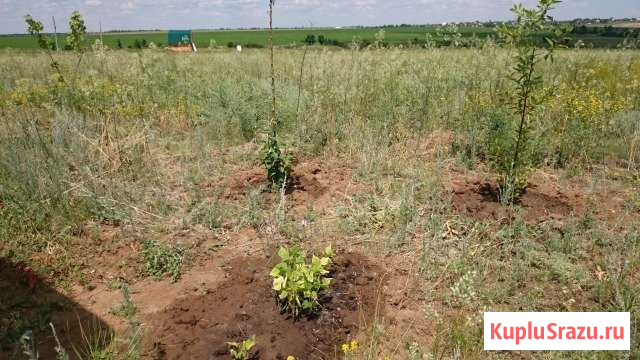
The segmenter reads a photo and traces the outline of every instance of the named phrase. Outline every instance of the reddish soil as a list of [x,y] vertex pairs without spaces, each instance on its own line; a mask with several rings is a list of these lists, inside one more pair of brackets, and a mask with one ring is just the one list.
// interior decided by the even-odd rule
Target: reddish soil
[[193,52],[193,48],[189,45],[184,45],[180,46],[173,46],[167,47],[167,49],[173,52]]
[[[452,181],[450,189],[453,207],[459,212],[466,216],[477,219],[484,219],[488,218],[499,219],[509,217],[508,208],[502,205],[499,200],[499,187],[493,182],[477,179],[472,180]],[[541,222],[550,219],[557,219],[566,217],[580,210],[579,195],[571,192],[562,192],[542,186],[530,185],[522,195],[516,200],[516,204],[522,207],[525,211],[524,216],[525,221],[532,223]]]
[[110,281],[118,278],[127,279],[134,279],[138,274],[138,268],[131,266],[122,266],[126,263],[134,263],[137,261],[139,252],[141,247],[139,243],[119,239],[116,235],[119,229],[115,226],[101,224],[99,228],[99,237],[90,239],[85,238],[78,241],[75,245],[79,249],[83,249],[77,252],[80,254],[74,262],[84,269],[84,279],[88,282]]
[[[286,189],[287,203],[295,210],[302,210],[312,205],[316,210],[322,210],[340,198],[353,191],[356,185],[351,180],[351,169],[330,163],[325,163],[315,160],[300,162],[295,166],[290,180]],[[238,199],[244,197],[250,189],[261,188],[266,189],[269,185],[264,167],[258,166],[248,170],[239,170],[226,180],[223,185],[226,190],[224,196],[228,199]],[[268,200],[275,201],[279,200],[279,194],[265,191],[264,195]]]
[[[203,295],[187,297],[174,303],[165,310],[150,316],[147,328],[151,330],[146,347],[147,357],[159,359],[229,359],[226,342],[233,341],[239,342],[255,334],[257,343],[254,349],[255,359],[285,359],[290,354],[299,359],[333,359],[338,352],[340,344],[355,338],[359,332],[370,325],[378,304],[383,304],[381,290],[384,286],[379,281],[381,270],[356,253],[336,255],[331,275],[334,279],[331,290],[322,300],[322,311],[315,317],[295,320],[286,314],[282,314],[275,300],[269,273],[273,260],[258,257],[234,259],[227,268],[227,279],[216,288]],[[379,311],[383,312],[383,305]]]

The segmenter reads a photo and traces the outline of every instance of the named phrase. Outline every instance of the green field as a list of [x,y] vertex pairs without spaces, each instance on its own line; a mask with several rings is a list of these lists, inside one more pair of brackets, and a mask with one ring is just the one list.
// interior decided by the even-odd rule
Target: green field
[[[299,29],[286,29],[276,30],[274,39],[276,44],[282,46],[296,44],[303,44],[307,35],[312,34],[316,36],[323,35],[330,40],[337,41],[343,44],[348,44],[355,38],[370,42],[374,41],[376,33],[380,31],[381,27],[370,27],[366,28],[345,28],[341,29],[329,28]],[[217,46],[226,46],[228,43],[263,46],[267,45],[268,35],[267,30],[226,30],[206,31],[195,31],[194,37],[197,47],[209,47],[211,40],[215,40]],[[160,46],[167,44],[167,31],[154,31],[146,32],[137,32],[103,33],[104,44],[114,49],[120,40],[124,48],[133,47],[136,40],[140,41],[146,40],[148,44],[152,42]],[[392,45],[408,44],[417,40],[424,41],[427,33],[437,36],[438,26],[404,26],[402,27],[384,27],[385,33],[385,41]],[[16,48],[25,49],[38,47],[36,43],[31,37],[25,35],[1,35],[0,40],[0,48]],[[582,35],[573,39],[576,40],[580,39],[589,47],[601,48],[606,47],[614,47],[623,40],[619,37],[611,37],[591,35]],[[458,30],[463,37],[469,37],[476,36],[480,38],[496,35],[494,29],[489,27],[460,27]],[[96,34],[88,36],[90,44],[100,37]],[[65,35],[61,34],[59,38],[63,45]]]

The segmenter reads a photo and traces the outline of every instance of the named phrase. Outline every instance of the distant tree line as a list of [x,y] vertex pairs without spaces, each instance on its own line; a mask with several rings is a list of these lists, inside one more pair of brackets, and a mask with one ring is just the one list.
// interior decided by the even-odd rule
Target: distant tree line
[[572,33],[576,35],[595,35],[607,37],[618,37],[622,38],[627,37],[636,37],[640,36],[640,29],[622,28],[615,27],[611,25],[601,26],[592,26],[580,25],[574,27]]

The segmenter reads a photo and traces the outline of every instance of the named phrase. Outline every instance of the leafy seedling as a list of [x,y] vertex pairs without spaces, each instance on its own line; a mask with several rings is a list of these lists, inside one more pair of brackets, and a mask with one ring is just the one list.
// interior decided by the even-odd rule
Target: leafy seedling
[[[530,120],[532,113],[549,98],[549,94],[543,91],[543,78],[538,72],[538,65],[544,61],[552,61],[554,52],[559,45],[561,39],[572,29],[568,27],[557,27],[549,13],[560,0],[539,0],[537,7],[532,9],[527,9],[520,4],[514,6],[511,10],[516,16],[516,21],[499,27],[498,32],[506,44],[514,48],[515,52],[512,58],[512,69],[509,77],[515,89],[512,99],[512,109],[519,120],[511,150],[511,156],[502,156],[497,168],[502,174],[501,200],[506,203],[512,203],[525,189],[527,182],[527,170],[529,166],[524,155],[530,152],[531,143],[529,140]],[[546,49],[541,49],[535,40],[538,33],[549,33],[544,38],[546,45]]]
[[319,295],[330,287],[332,279],[325,276],[330,271],[326,270],[332,261],[333,252],[330,245],[325,250],[322,257],[313,256],[310,263],[306,263],[306,253],[298,247],[286,248],[280,248],[278,254],[282,261],[273,268],[270,275],[273,279],[273,288],[276,292],[279,303],[283,311],[290,311],[296,319],[301,313],[313,313],[319,308]]
[[247,360],[251,358],[251,349],[255,346],[256,342],[255,339],[255,335],[239,343],[237,342],[227,342],[228,349],[232,359],[235,360]]

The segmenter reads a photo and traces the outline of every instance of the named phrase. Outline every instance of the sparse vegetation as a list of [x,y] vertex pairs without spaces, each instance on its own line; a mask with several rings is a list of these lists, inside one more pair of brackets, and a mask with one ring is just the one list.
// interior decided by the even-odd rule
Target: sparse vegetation
[[182,266],[186,249],[181,246],[169,246],[158,243],[152,240],[148,240],[144,242],[142,251],[145,267],[145,273],[150,276],[160,278],[167,274],[171,277],[172,281],[176,281],[180,278]]

